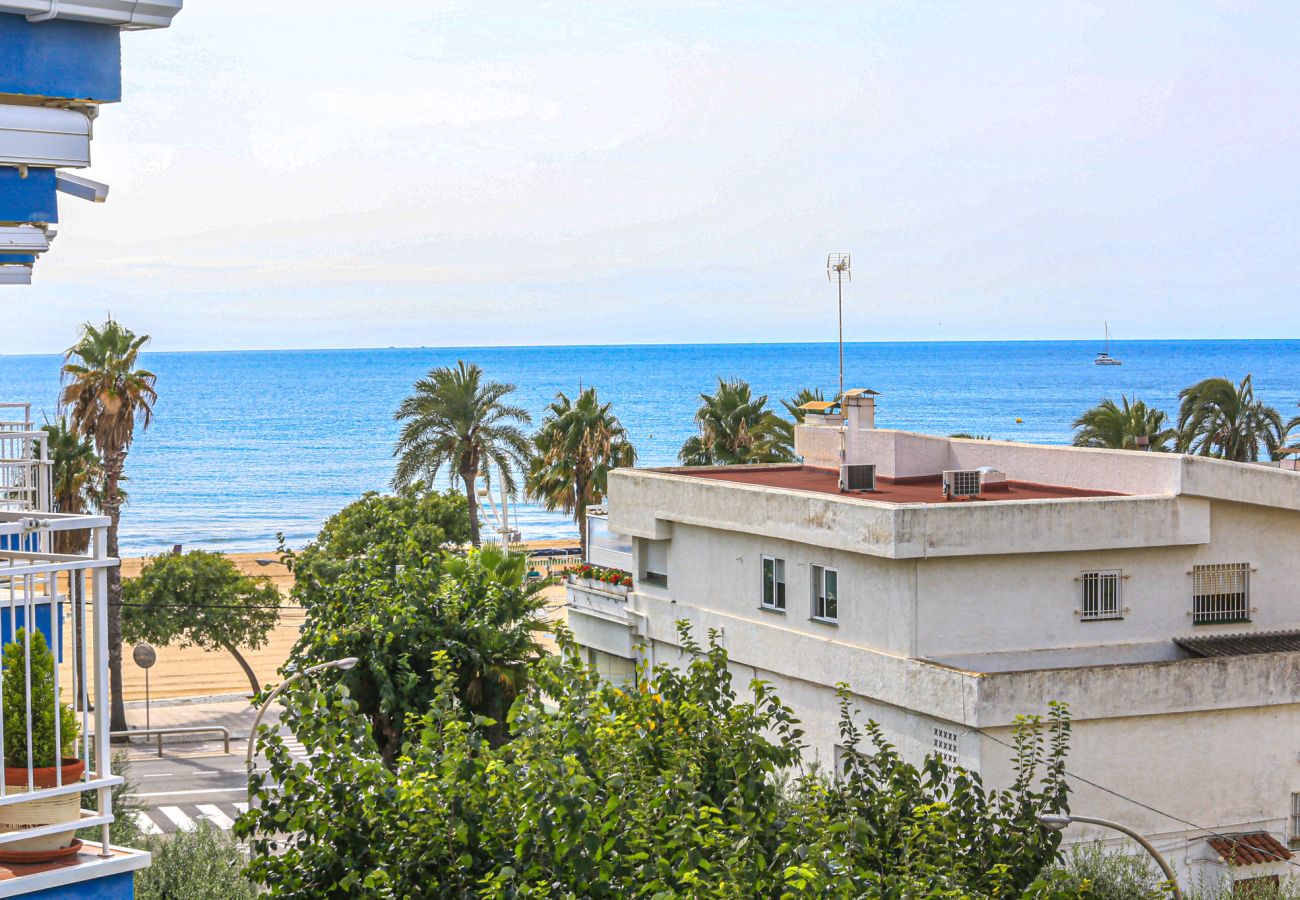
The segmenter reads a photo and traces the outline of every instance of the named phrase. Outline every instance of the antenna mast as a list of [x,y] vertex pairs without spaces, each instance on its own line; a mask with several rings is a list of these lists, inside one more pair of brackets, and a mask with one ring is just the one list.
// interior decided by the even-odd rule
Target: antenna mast
[[839,362],[839,391],[835,401],[840,405],[841,416],[843,414],[844,378],[843,315],[843,286],[845,282],[851,282],[851,259],[849,253],[829,253],[827,260],[827,275],[829,281],[836,283],[837,287],[839,329],[838,336]]

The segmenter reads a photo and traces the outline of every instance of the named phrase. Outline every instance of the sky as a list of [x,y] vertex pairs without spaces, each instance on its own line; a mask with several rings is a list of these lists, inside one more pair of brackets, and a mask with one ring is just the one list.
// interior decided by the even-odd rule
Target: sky
[[851,252],[854,280],[845,293],[846,340],[1100,339],[1104,320],[1117,338],[1297,337],[1300,333],[1300,121],[1295,98],[1300,95],[1300,5],[1292,2],[1144,2],[576,3],[404,0],[189,0],[169,30],[123,34],[124,102],[104,109],[96,123],[91,176],[113,186],[106,205],[65,202],[58,241],[36,269],[36,285],[0,296],[27,353],[64,350],[75,323],[111,313],[164,349],[818,341],[835,339],[835,294],[824,273],[828,251]]

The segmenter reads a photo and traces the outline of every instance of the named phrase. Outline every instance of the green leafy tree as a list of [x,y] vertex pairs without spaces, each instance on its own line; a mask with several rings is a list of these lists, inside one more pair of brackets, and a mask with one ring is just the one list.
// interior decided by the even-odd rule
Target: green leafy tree
[[1166,413],[1148,406],[1141,399],[1130,401],[1127,396],[1122,396],[1120,405],[1108,398],[1081,414],[1071,426],[1076,430],[1074,446],[1117,449],[1138,449],[1137,437],[1148,438],[1150,451],[1169,451],[1173,449],[1178,432],[1169,426]]
[[715,394],[700,394],[701,404],[694,418],[700,434],[688,438],[679,452],[679,460],[687,466],[711,466],[741,464],[790,462],[795,460],[789,425],[767,407],[767,395],[754,396],[749,385],[745,381],[719,379]]
[[[1020,719],[1015,744],[1016,781],[1004,791],[988,790],[973,776],[932,755],[919,766],[907,764],[873,724],[867,727],[868,748],[844,701],[840,712],[850,752],[843,776],[834,781],[800,768],[802,734],[797,720],[763,681],[750,683],[751,700],[738,697],[724,651],[714,643],[702,648],[684,634],[688,658],[682,665],[639,670],[635,686],[610,685],[577,660],[572,643],[562,634],[563,653],[539,662],[535,686],[519,697],[511,712],[512,741],[494,747],[483,719],[464,716],[451,678],[444,674],[396,766],[385,766],[352,698],[327,684],[303,685],[289,706],[288,723],[314,757],[310,763],[293,759],[279,734],[268,739],[269,770],[253,776],[256,805],[236,826],[253,850],[249,872],[273,897],[286,898],[722,898],[1066,898],[1066,876],[1048,871],[1061,837],[1036,826],[1038,813],[1066,809],[1064,765],[1070,723],[1058,707],[1049,719]],[[434,672],[449,672],[451,660],[443,650],[431,660]]]
[[[99,507],[110,520],[107,536],[107,554],[119,558],[118,532],[123,495],[121,488],[126,458],[134,440],[136,427],[148,429],[157,397],[154,373],[138,367],[140,349],[150,340],[147,335],[137,335],[111,318],[101,326],[84,323],[78,342],[66,351],[60,405],[67,413],[70,425],[78,435],[92,440],[103,467],[103,486]],[[123,731],[127,728],[122,685],[122,591],[120,567],[107,569],[107,643],[110,690],[110,730]]]
[[330,517],[323,525],[316,539],[298,552],[288,548],[280,535],[281,557],[295,576],[292,596],[299,604],[307,606],[321,598],[327,585],[355,558],[366,556],[377,562],[376,568],[394,577],[399,567],[412,559],[440,564],[439,550],[449,546],[459,546],[469,540],[470,530],[466,499],[461,493],[428,491],[420,484],[415,490],[399,495],[385,495],[369,492]]
[[132,643],[143,641],[186,648],[193,646],[209,651],[224,650],[232,655],[244,672],[255,695],[262,687],[240,648],[257,649],[265,646],[278,621],[282,595],[269,579],[245,575],[224,555],[195,549],[187,553],[159,555],[147,561],[138,577],[124,584],[123,636]]
[[413,393],[402,401],[394,417],[404,423],[394,450],[397,463],[392,485],[401,490],[421,482],[433,483],[444,468],[463,484],[469,517],[471,542],[477,547],[481,541],[476,481],[490,464],[498,467],[504,488],[512,494],[517,491],[513,470],[526,471],[530,444],[520,426],[532,422],[528,411],[503,401],[516,390],[514,385],[484,380],[481,367],[460,361],[455,368],[437,368],[415,383]]
[[[28,765],[39,768],[59,765],[63,758],[78,756],[77,747],[78,724],[76,715],[68,705],[56,702],[54,679],[54,657],[43,633],[20,628],[14,640],[3,648],[3,686],[4,762],[6,766],[26,769]],[[28,727],[31,731],[29,759]],[[30,687],[26,678],[30,665]],[[56,739],[56,720],[59,731]]]
[[1248,373],[1237,385],[1227,378],[1209,378],[1181,390],[1178,427],[1180,451],[1235,461],[1252,461],[1275,458],[1284,446],[1287,430],[1279,411],[1254,397],[1252,379]]
[[397,566],[382,557],[362,555],[348,559],[320,589],[303,596],[307,618],[289,659],[290,666],[303,667],[331,659],[357,656],[359,664],[341,676],[371,727],[371,732],[385,764],[393,765],[408,737],[408,717],[426,712],[440,683],[432,662],[439,651],[447,655],[457,697],[465,714],[490,716],[495,720],[488,732],[493,743],[504,743],[506,732],[505,712],[527,681],[527,665],[542,653],[535,636],[544,627],[538,615],[545,603],[537,586],[524,584],[525,556],[504,557],[491,547],[463,558],[444,560],[438,547],[412,548]]
[[[52,423],[41,426],[46,435],[48,456],[50,461],[53,511],[68,514],[85,514],[99,507],[103,490],[103,467],[91,441],[79,435],[70,425],[64,416]],[[69,600],[73,615],[73,649],[76,684],[85,684],[84,638],[85,629],[81,602],[85,587],[83,578],[72,578],[69,583]],[[55,532],[53,542],[54,552],[64,554],[85,554],[88,548],[91,532],[83,529]],[[76,701],[79,707],[83,698],[78,690]]]
[[582,547],[586,547],[587,531],[586,513],[588,506],[602,503],[607,491],[607,476],[611,469],[635,464],[636,452],[619,420],[612,414],[610,403],[600,404],[595,387],[582,390],[575,402],[562,393],[557,395],[533,441],[532,461],[525,480],[527,493],[550,510],[560,509],[574,516],[579,529]]

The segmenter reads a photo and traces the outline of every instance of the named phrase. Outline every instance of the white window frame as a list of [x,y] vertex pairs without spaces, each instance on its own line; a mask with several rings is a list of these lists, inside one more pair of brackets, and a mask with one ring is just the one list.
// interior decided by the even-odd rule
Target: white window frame
[[[763,554],[761,558],[760,607],[765,610],[785,613],[787,606],[787,597],[786,564],[784,558]],[[768,603],[768,587],[769,583],[768,568],[768,562],[772,563],[772,602]]]
[[1119,569],[1099,569],[1082,572],[1080,578],[1081,587],[1080,596],[1080,619],[1085,622],[1123,619],[1123,572]]
[[[838,624],[838,569],[833,567],[816,565],[811,565],[811,618],[817,621],[832,624]],[[828,594],[826,590],[826,577],[828,572],[832,576],[834,583],[833,601],[828,601]]]
[[1249,563],[1218,563],[1193,566],[1192,605],[1193,624],[1241,623],[1250,621],[1252,612],[1250,586],[1252,568]]

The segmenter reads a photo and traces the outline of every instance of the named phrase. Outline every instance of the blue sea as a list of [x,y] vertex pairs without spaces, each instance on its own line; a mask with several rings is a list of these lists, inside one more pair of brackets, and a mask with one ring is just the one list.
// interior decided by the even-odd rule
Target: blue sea
[[[490,378],[518,385],[517,401],[539,418],[555,393],[595,385],[629,430],[644,465],[669,465],[690,433],[699,393],[711,390],[719,376],[744,378],[775,403],[806,386],[819,386],[833,395],[838,372],[834,344],[765,344],[151,353],[142,362],[157,374],[159,395],[154,426],[138,436],[127,462],[130,500],[121,525],[123,554],[156,553],[178,543],[222,551],[271,551],[281,531],[293,546],[310,540],[326,517],[364,492],[386,489],[392,472],[391,448],[398,428],[391,414],[414,381],[430,369],[462,359],[480,364]],[[877,389],[879,426],[945,434],[959,431],[1034,442],[1069,443],[1073,418],[1101,398],[1129,394],[1176,413],[1178,390],[1206,376],[1253,374],[1257,395],[1291,417],[1300,398],[1300,341],[1113,341],[1111,351],[1125,365],[1101,368],[1091,363],[1100,346],[1079,342],[932,343],[866,343],[845,346],[846,386]],[[0,400],[30,400],[38,421],[55,414],[61,360],[55,356],[0,356]],[[527,539],[570,537],[577,531],[564,515],[524,506],[518,522]]]

